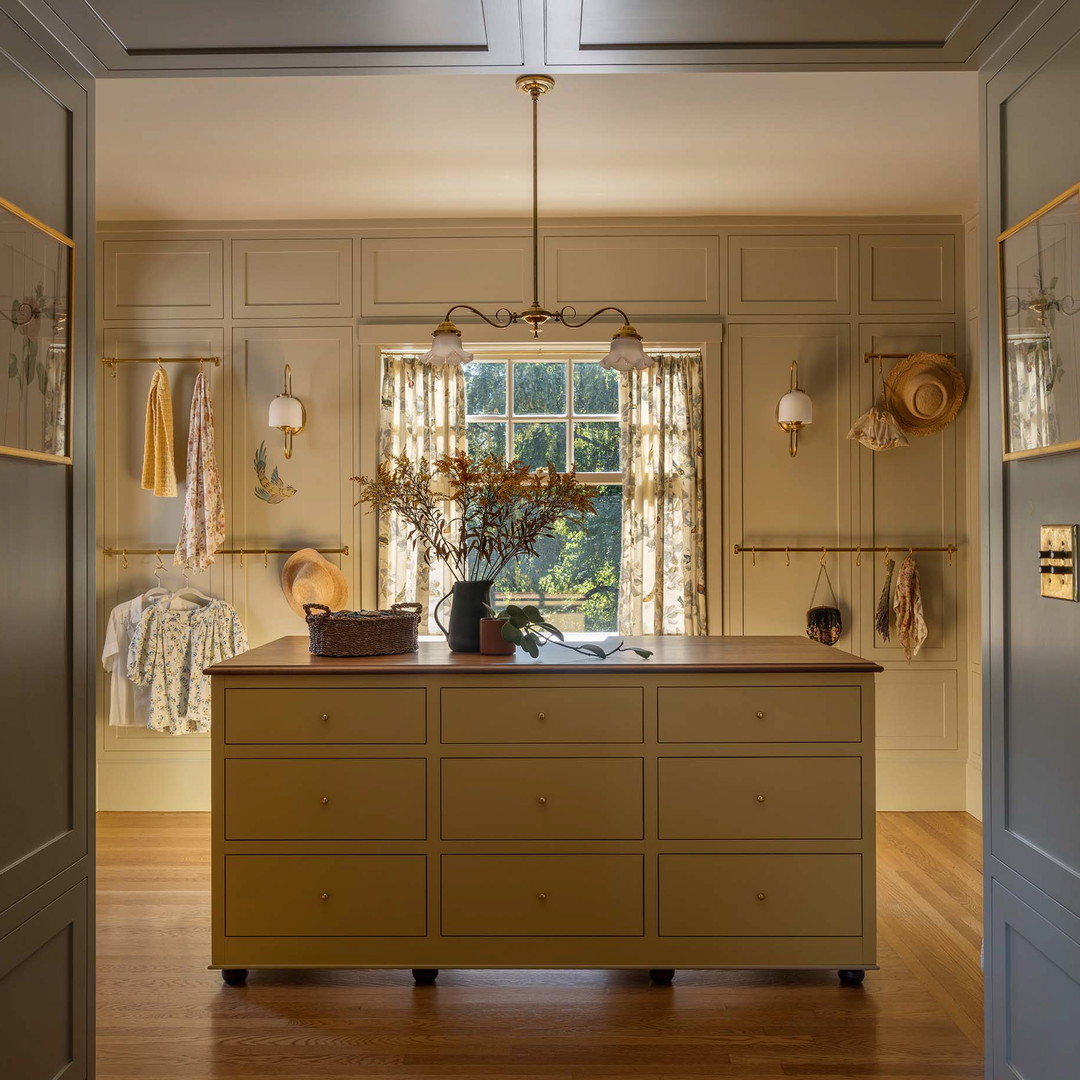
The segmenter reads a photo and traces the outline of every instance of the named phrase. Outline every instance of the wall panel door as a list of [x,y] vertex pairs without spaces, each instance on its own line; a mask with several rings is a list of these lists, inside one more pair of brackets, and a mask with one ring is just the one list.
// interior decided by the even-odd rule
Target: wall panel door
[[347,318],[353,315],[353,242],[351,238],[318,238],[320,239],[236,240],[232,241],[232,318]]
[[103,316],[107,320],[140,319],[217,319],[223,316],[223,243],[219,240],[138,240],[134,241],[106,241],[103,250],[102,277]]
[[885,234],[860,236],[860,312],[864,314],[904,314],[953,313],[955,309],[955,238],[952,234],[898,235]]
[[[235,547],[351,547],[351,556],[329,555],[352,579],[355,556],[352,468],[355,351],[351,326],[317,326],[234,328],[229,441],[233,480],[231,502]],[[231,563],[231,595],[254,646],[281,636],[307,633],[305,624],[287,604],[278,583],[285,556],[232,558]],[[282,433],[267,426],[269,402],[280,392],[285,363],[291,365],[293,394],[305,404],[307,429],[294,437],[292,458],[284,459]],[[266,447],[267,473],[278,467],[283,486],[275,495],[290,487],[296,492],[274,503],[258,498],[254,456],[261,443]]]
[[732,314],[846,314],[850,311],[850,254],[851,238],[847,235],[734,235],[728,241],[728,311]]
[[[851,451],[844,437],[850,422],[850,345],[848,324],[736,324],[729,325],[727,429],[732,463],[729,510],[732,539],[744,545],[798,546],[850,544],[852,523]],[[790,567],[781,554],[754,558],[751,554],[732,556],[730,611],[732,631],[750,634],[799,634],[805,632],[805,615],[819,570],[819,558],[811,554],[792,554]],[[814,422],[801,433],[797,458],[790,457],[788,436],[776,426],[775,403],[789,387],[789,366],[797,359],[801,385],[814,401]],[[845,613],[845,631],[840,647],[850,647],[858,605],[853,603],[850,559],[831,553],[825,563]],[[828,593],[822,574],[821,591]]]

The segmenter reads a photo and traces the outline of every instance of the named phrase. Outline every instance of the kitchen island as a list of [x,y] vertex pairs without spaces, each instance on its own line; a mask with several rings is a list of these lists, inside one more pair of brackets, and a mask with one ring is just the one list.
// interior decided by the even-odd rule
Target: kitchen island
[[601,661],[549,645],[537,659],[450,653],[443,643],[422,642],[417,654],[338,659],[310,656],[306,637],[282,638],[209,668],[213,681],[213,891],[212,964],[229,984],[243,983],[250,968],[409,968],[418,982],[433,982],[440,968],[638,968],[667,983],[678,968],[830,968],[855,986],[875,961],[874,662],[796,637],[627,637],[626,644],[654,650],[649,660],[624,652]]

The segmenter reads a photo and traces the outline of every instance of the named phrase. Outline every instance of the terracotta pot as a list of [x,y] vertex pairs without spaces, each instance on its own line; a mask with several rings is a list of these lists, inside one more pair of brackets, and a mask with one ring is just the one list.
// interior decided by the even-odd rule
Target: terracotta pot
[[516,649],[516,645],[503,639],[501,635],[502,627],[509,620],[498,618],[482,618],[480,622],[480,653],[486,655],[512,655]]

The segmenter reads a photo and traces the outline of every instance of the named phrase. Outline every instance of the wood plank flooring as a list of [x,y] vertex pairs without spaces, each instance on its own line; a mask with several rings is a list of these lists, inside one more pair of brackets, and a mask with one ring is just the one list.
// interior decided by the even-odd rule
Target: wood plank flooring
[[739,1078],[750,1080],[833,1080],[874,1077],[896,1080],[982,1080],[980,971],[981,844],[979,823],[964,813],[879,814],[879,972],[870,972],[861,990],[841,988],[831,973],[679,972],[672,987],[653,987],[642,974],[623,972],[445,972],[435,987],[414,987],[407,971],[255,972],[244,989],[225,988],[209,962],[209,814],[105,813],[98,815],[98,1080],[347,1080],[353,1078],[568,1080]]

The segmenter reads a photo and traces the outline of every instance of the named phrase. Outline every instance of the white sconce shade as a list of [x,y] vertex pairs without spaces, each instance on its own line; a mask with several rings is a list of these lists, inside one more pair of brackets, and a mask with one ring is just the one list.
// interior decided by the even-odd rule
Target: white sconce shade
[[643,349],[642,340],[632,326],[623,325],[613,338],[610,352],[599,362],[602,367],[619,371],[627,371],[644,369],[655,365],[655,361],[646,355]]
[[284,455],[288,460],[292,455],[293,436],[303,431],[306,424],[306,414],[303,404],[299,399],[292,396],[291,379],[291,365],[285,364],[283,392],[271,400],[268,413],[268,426],[281,430],[284,435]]
[[811,398],[801,388],[787,392],[780,400],[777,412],[777,419],[780,424],[793,424],[808,425],[812,423],[813,417],[813,407]]
[[789,433],[789,452],[791,457],[797,456],[798,450],[799,433],[802,428],[813,423],[813,407],[811,398],[798,386],[798,361],[792,361],[790,369],[790,390],[782,396],[777,406],[776,420],[779,427]]
[[420,362],[430,364],[463,364],[473,361],[473,354],[464,352],[461,347],[461,333],[452,322],[444,321],[433,332],[431,349],[419,358]]
[[302,427],[304,423],[304,412],[302,404],[297,398],[283,395],[279,395],[271,401],[269,409],[269,426],[281,429],[292,429],[296,430]]

